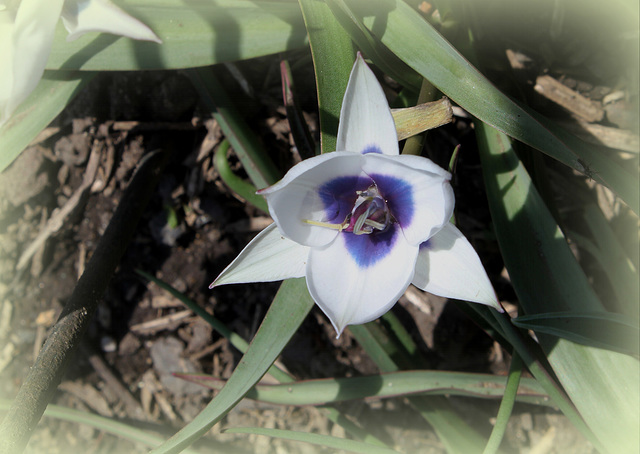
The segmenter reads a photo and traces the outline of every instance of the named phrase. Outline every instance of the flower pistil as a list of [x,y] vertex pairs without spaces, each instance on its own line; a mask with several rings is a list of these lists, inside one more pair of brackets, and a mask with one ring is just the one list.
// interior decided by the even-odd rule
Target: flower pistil
[[312,225],[333,229],[342,232],[354,233],[356,235],[371,234],[377,231],[384,233],[395,220],[389,210],[386,200],[382,197],[376,184],[374,183],[366,189],[354,191],[357,196],[352,209],[348,214],[342,223],[333,223],[303,219],[303,222]]

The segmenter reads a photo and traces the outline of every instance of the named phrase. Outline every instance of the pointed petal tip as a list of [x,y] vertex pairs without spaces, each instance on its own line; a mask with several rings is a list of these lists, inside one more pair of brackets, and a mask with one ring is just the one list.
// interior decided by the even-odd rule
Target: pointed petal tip
[[123,36],[131,39],[154,42],[159,44],[163,41],[145,24],[136,18],[130,15],[109,0],[67,0],[61,14],[62,21],[69,34],[66,41],[74,41],[84,34],[90,32],[100,32]]
[[336,339],[339,339],[341,335],[346,327],[346,325],[342,326],[338,325],[335,323],[330,319],[331,322],[336,332]]

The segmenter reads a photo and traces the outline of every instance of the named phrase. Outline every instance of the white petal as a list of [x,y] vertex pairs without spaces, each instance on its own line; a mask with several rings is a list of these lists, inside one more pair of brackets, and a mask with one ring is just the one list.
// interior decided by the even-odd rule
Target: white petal
[[395,125],[385,94],[375,76],[358,52],[356,61],[351,72],[341,109],[337,140],[337,151],[352,151],[360,153],[381,153],[389,155],[399,155],[397,135]]
[[[257,192],[266,197],[270,213],[283,235],[301,244],[308,246],[323,246],[331,242],[338,235],[338,230],[309,224],[307,221],[334,223],[342,223],[345,216],[338,220],[338,213],[327,204],[326,194],[322,192],[322,187],[332,181],[336,181],[342,177],[350,177],[357,178],[364,175],[361,170],[363,159],[362,155],[350,152],[334,152],[307,159],[293,167],[281,181],[270,187]],[[355,189],[353,195],[355,201]],[[352,209],[352,204],[348,209]]]
[[423,170],[434,174],[444,178],[450,181],[451,179],[451,174],[446,170],[439,166],[429,159],[421,156],[411,155],[400,155],[394,159],[409,167],[420,170]]
[[371,154],[366,154],[364,170],[376,183],[380,192],[387,201],[390,212],[400,224],[408,242],[416,246],[421,244],[441,229],[443,225],[447,224],[453,212],[455,202],[452,188],[449,182],[451,175],[426,158],[415,156],[391,156]]
[[0,12],[0,125],[6,122],[18,105],[24,101],[37,85],[43,74],[51,49],[56,25],[62,8],[63,0],[22,0],[19,4],[17,11],[10,7],[16,4],[12,1],[6,9]]
[[221,285],[238,283],[259,282],[268,282],[300,277],[304,277],[309,249],[283,237],[273,223],[256,236],[241,252],[232,263],[228,266],[223,271],[210,286],[210,288]]
[[469,242],[457,228],[449,223],[442,228],[439,232],[429,239],[427,243],[420,248],[413,283],[416,287],[439,296],[479,303],[491,306],[503,312],[489,279],[477,254]]
[[[350,324],[362,324],[378,318],[393,306],[412,281],[419,247],[408,244],[399,229],[392,227],[388,232],[370,235],[356,235],[352,233],[341,233],[334,242],[323,248],[315,248],[311,250],[307,267],[307,285],[314,300],[331,321],[339,336],[345,327]],[[367,246],[364,242],[371,240],[377,236],[381,243]],[[381,237],[389,232],[388,238]],[[352,241],[363,242],[358,244]],[[385,238],[389,243],[385,244]]]
[[66,41],[73,41],[86,32],[104,32],[123,36],[134,39],[151,41],[161,43],[161,39],[143,23],[132,17],[108,0],[66,0],[62,14],[63,23],[69,33]]

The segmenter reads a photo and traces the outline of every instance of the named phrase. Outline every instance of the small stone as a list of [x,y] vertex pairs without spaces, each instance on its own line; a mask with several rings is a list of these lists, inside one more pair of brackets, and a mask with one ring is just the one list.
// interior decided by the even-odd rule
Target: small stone
[[100,340],[101,350],[107,353],[115,352],[117,349],[117,344],[115,340],[110,336],[103,336]]

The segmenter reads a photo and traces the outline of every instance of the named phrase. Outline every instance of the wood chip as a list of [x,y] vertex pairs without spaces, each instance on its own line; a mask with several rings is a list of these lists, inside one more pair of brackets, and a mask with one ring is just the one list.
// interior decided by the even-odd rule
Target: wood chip
[[431,315],[433,311],[429,303],[428,297],[425,293],[420,291],[413,286],[409,286],[405,292],[404,295],[408,301],[419,309],[419,310],[427,315]]
[[[167,398],[161,393],[162,385],[157,379],[152,371],[147,371],[142,378],[142,387],[146,389],[154,398],[163,414],[172,422],[176,422],[178,418]],[[150,407],[150,402],[145,402],[146,405]]]
[[0,311],[0,342],[9,334],[10,330],[11,323],[13,311],[13,306],[9,300],[5,300],[2,304]]
[[16,349],[15,345],[9,341],[0,351],[0,373],[10,364],[13,358],[17,356]]
[[106,400],[102,395],[102,394],[89,384],[83,384],[76,382],[67,381],[59,384],[59,389],[69,393],[78,398],[88,406],[99,414],[106,417],[113,417],[114,415],[113,411]]
[[640,151],[640,137],[631,131],[594,124],[578,120],[578,123],[563,123],[563,127],[569,130],[584,140],[588,142],[631,153],[638,154]]
[[544,97],[560,105],[576,116],[591,123],[599,121],[604,118],[604,110],[600,104],[582,96],[580,93],[571,89],[557,80],[550,76],[538,76],[534,89]]
[[48,127],[43,130],[30,142],[29,146],[31,146],[42,143],[51,137],[59,133],[61,129],[60,127]]
[[24,251],[20,257],[16,266],[16,270],[22,270],[27,266],[31,259],[44,245],[47,240],[61,229],[69,217],[77,210],[83,208],[88,198],[90,189],[96,176],[100,162],[101,152],[101,148],[93,148],[91,154],[83,179],[82,183],[69,200],[61,207],[54,210],[46,225],[40,233]]
[[193,122],[151,122],[129,121],[115,121],[112,125],[112,129],[115,131],[130,131],[134,129],[141,131],[163,131],[167,130],[188,131],[197,129],[201,126],[198,124],[193,124]]
[[193,312],[190,310],[185,310],[142,323],[131,326],[131,332],[143,332],[147,334],[170,328],[174,328],[177,322],[182,322],[189,317],[193,316]]
[[40,326],[48,327],[52,326],[56,319],[56,309],[50,309],[39,313],[36,319],[36,324]]
[[126,414],[130,417],[140,420],[147,420],[146,415],[141,404],[136,399],[126,386],[119,380],[99,355],[93,354],[89,356],[89,362],[97,373],[105,383],[108,388],[118,397],[126,409]]
[[537,77],[534,89],[543,96],[560,105],[578,117],[588,122],[597,122],[602,120],[604,116],[604,110],[600,104],[589,99],[576,92],[550,76],[546,75]]
[[262,230],[274,222],[271,217],[265,216],[260,216],[256,217],[253,217],[247,220],[242,220],[228,224],[227,231],[232,232],[254,232]]

